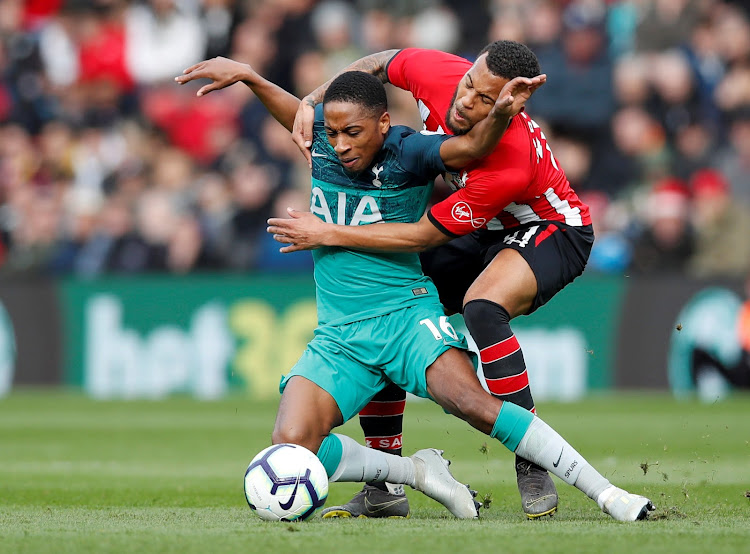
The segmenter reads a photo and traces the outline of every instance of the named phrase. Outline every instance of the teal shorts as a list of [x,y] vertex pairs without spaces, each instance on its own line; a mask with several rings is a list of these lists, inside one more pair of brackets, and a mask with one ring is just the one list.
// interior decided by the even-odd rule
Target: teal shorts
[[317,327],[313,340],[308,345],[302,356],[289,373],[282,378],[280,389],[282,393],[290,378],[299,375],[315,383],[333,397],[346,422],[360,412],[373,396],[391,382],[419,397],[429,398],[425,376],[427,368],[443,353],[451,347],[465,350],[475,363],[475,357],[468,349],[466,339],[451,326],[439,303],[425,303],[344,325]]

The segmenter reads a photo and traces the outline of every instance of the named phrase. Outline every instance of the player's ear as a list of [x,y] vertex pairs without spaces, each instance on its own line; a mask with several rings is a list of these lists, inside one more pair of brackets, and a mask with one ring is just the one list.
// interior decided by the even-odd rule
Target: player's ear
[[381,116],[378,122],[379,128],[382,134],[387,133],[390,127],[390,115],[386,110]]

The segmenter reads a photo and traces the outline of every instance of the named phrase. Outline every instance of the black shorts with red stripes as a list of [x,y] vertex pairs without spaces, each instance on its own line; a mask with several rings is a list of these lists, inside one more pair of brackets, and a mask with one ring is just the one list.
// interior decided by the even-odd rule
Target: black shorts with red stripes
[[587,262],[594,240],[594,233],[591,225],[581,227],[571,226],[560,222],[540,221],[502,230],[492,230],[482,229],[455,239],[450,242],[422,253],[420,257],[425,274],[431,277],[437,287],[442,304],[451,312],[461,312],[466,291],[483,270],[501,250],[508,248],[518,251],[528,263],[537,279],[538,291],[529,313],[533,312],[546,303],[558,292],[582,273]]

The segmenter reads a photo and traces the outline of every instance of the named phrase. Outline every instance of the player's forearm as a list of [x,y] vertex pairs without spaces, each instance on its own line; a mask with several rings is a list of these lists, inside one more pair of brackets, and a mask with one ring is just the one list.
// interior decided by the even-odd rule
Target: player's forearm
[[331,225],[325,241],[327,246],[338,246],[367,251],[409,252],[419,252],[438,245],[448,242],[451,238],[438,231],[432,224],[428,222],[429,227],[425,228],[424,219],[417,223],[381,223],[362,226],[353,226]]
[[271,115],[289,131],[291,132],[293,127],[295,117],[300,100],[296,97],[282,88],[264,78],[247,66],[247,70],[243,71],[237,80],[242,82],[251,89],[268,110]]
[[331,79],[306,96],[303,100],[307,102],[313,107],[322,102],[326,91],[331,82],[337,77],[343,73],[350,71],[361,71],[372,74],[380,79],[384,83],[388,83],[387,66],[390,61],[399,50],[393,49],[376,53],[362,58],[354,62],[339,72]]
[[385,223],[357,227],[333,225],[327,240],[328,246],[339,246],[354,249],[370,251],[415,252],[419,252],[430,247],[420,235],[411,232],[412,224]]
[[507,128],[511,118],[505,115],[495,113],[494,109],[487,117],[478,123],[466,134],[450,138],[441,145],[440,154],[446,168],[454,170],[461,169],[466,165],[489,154],[495,147]]

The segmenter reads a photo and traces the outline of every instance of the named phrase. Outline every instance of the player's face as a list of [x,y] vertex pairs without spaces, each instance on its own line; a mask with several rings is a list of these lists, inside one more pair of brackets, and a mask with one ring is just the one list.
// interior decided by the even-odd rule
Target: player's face
[[482,54],[458,84],[452,101],[445,118],[448,127],[453,134],[465,134],[477,123],[487,117],[508,80],[502,77],[492,74],[487,67],[486,60],[487,54]]
[[336,101],[325,103],[324,108],[325,129],[329,142],[334,149],[341,163],[347,172],[356,173],[368,169],[382,147],[386,135],[390,127],[390,116],[386,111],[379,115],[375,115],[365,107],[357,103]]

